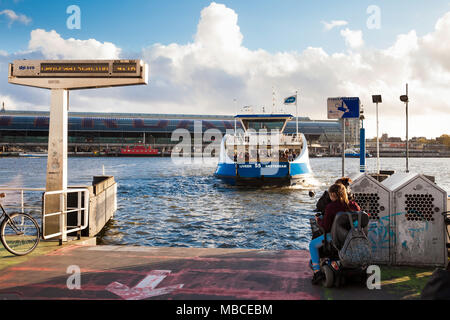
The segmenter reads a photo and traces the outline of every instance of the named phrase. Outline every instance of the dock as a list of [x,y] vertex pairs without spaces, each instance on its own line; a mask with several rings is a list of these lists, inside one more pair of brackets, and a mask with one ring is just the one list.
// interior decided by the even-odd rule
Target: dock
[[[420,299],[420,294],[434,268],[396,267],[381,267],[381,290],[369,290],[365,285],[350,283],[343,287],[328,289],[311,284],[312,272],[309,268],[309,252],[301,250],[283,250],[269,251],[265,250],[165,247],[113,246],[95,246],[95,238],[87,238],[60,246],[55,242],[43,242],[30,256],[14,257],[6,253],[4,249],[0,249],[0,299],[15,300],[68,300],[228,300],[383,300]],[[75,285],[74,270],[79,270],[78,289]]]

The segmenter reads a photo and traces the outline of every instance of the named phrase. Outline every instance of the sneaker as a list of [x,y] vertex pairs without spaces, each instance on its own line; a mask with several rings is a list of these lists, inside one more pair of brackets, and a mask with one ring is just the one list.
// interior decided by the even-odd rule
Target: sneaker
[[320,284],[320,283],[325,277],[324,273],[321,271],[315,272],[312,280],[312,284],[316,285]]

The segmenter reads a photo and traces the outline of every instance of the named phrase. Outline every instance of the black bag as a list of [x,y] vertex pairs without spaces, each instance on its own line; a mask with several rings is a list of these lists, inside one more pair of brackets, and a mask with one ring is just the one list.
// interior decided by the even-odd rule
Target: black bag
[[325,211],[328,204],[331,203],[331,199],[330,199],[328,191],[325,191],[321,197],[318,201],[316,205],[316,211],[320,212],[325,215]]
[[433,273],[429,280],[426,284],[423,290],[422,289],[421,299],[426,300],[450,300],[450,271],[443,269],[436,269]]

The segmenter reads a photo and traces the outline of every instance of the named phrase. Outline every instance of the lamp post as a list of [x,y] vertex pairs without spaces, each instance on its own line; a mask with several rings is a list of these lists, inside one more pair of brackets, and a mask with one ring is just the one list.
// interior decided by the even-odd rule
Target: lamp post
[[375,102],[376,106],[376,133],[377,147],[376,145],[377,153],[377,174],[380,174],[380,165],[379,146],[379,125],[378,108],[378,104],[381,103],[382,103],[382,96],[380,95],[373,95],[372,98],[374,104]]
[[400,100],[405,103],[406,107],[406,173],[409,173],[409,162],[408,164],[409,156],[409,147],[408,128],[408,105],[409,101],[408,90],[408,84],[406,84],[406,95],[404,95],[400,96]]
[[363,114],[363,110],[361,108],[360,117],[361,124],[360,133],[360,172],[364,173],[366,170],[366,152],[365,137],[365,133],[364,122],[365,118]]

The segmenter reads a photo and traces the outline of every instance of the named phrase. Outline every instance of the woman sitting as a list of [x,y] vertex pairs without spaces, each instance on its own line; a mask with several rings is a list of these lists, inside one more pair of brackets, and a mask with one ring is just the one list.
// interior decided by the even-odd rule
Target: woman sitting
[[[325,191],[324,193],[318,201],[316,205],[316,211],[321,213],[322,215],[325,214],[325,210],[327,206],[331,201],[328,191]],[[347,195],[349,200],[353,200],[353,196],[351,193],[350,185],[353,181],[349,178],[347,177],[343,177],[335,181],[335,184],[342,184],[346,187]]]
[[340,212],[345,212],[360,211],[360,208],[357,203],[353,201],[349,201],[346,188],[343,184],[338,183],[331,186],[328,191],[331,201],[326,207],[323,219],[316,217],[317,224],[323,228],[326,234],[312,240],[309,246],[311,258],[311,265],[314,272],[313,284],[318,284],[324,277],[324,275],[320,268],[319,248],[322,246],[325,235],[328,241],[331,241],[331,237],[330,233],[336,214]]

